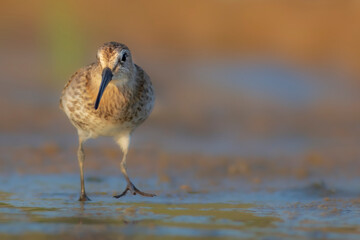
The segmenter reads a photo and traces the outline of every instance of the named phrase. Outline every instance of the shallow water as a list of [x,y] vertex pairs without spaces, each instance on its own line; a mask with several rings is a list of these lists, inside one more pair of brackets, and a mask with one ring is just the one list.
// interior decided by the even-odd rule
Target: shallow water
[[[266,239],[323,239],[358,239],[360,235],[360,201],[357,197],[359,193],[337,189],[333,183],[331,189],[324,182],[290,181],[286,182],[273,182],[254,186],[227,180],[215,186],[199,182],[197,184],[203,191],[192,191],[189,186],[173,189],[169,184],[156,184],[157,180],[136,178],[135,181],[139,188],[151,192],[155,192],[158,196],[151,198],[128,195],[120,199],[111,198],[123,185],[122,179],[116,176],[92,175],[86,179],[88,194],[92,201],[84,203],[78,202],[78,174],[56,174],[54,175],[21,175],[1,176],[0,181],[2,188],[0,195],[0,238],[20,238],[25,237],[36,239],[43,237],[61,238],[65,236],[75,238],[80,236],[93,237],[100,236],[104,239],[140,238],[144,237],[169,239],[175,237],[187,238]],[[355,184],[355,180],[348,184],[350,190]]]

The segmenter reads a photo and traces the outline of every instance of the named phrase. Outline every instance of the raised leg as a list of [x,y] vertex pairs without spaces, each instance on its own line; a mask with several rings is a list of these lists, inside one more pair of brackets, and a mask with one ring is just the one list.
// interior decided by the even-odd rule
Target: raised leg
[[124,191],[121,194],[113,196],[116,198],[119,198],[125,195],[129,191],[134,195],[138,194],[143,196],[150,197],[157,196],[154,194],[146,193],[141,191],[137,188],[135,186],[131,181],[127,173],[126,164],[126,160],[130,139],[130,135],[126,135],[117,139],[117,142],[120,146],[123,152],[123,158],[120,164],[120,168],[122,173],[124,177],[127,182],[127,186]]
[[79,145],[77,153],[78,157],[78,161],[80,170],[81,191],[81,195],[80,196],[79,201],[90,201],[90,198],[88,198],[85,191],[84,178],[83,165],[85,157],[83,147],[84,140],[79,136]]

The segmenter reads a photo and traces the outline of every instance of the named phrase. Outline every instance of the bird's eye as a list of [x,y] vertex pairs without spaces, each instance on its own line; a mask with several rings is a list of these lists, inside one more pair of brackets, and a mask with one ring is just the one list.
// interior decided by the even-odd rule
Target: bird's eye
[[122,62],[125,62],[127,57],[127,53],[124,53],[121,59]]

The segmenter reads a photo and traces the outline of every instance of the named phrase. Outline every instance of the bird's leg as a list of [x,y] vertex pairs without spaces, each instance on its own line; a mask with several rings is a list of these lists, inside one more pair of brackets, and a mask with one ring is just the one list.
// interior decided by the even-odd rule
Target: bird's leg
[[79,145],[77,154],[78,156],[78,160],[80,171],[81,189],[81,194],[79,200],[80,201],[90,201],[90,198],[88,198],[85,192],[84,177],[83,168],[83,164],[85,157],[83,147],[83,142],[84,142],[82,138],[80,136],[79,139]]
[[123,175],[124,175],[126,182],[127,180],[127,185],[125,189],[121,194],[113,196],[116,198],[119,198],[125,195],[129,191],[134,195],[138,194],[143,196],[150,197],[157,196],[154,194],[146,193],[141,191],[137,188],[135,186],[131,181],[127,173],[126,166],[126,159],[129,143],[129,137],[127,138],[119,139],[119,141],[118,142],[121,147],[123,151],[123,158],[120,164],[120,168]]
[[150,197],[157,196],[154,194],[146,193],[141,191],[131,182],[129,177],[128,176],[126,168],[126,153],[124,153],[124,156],[120,164],[120,168],[127,182],[127,185],[125,189],[121,194],[113,196],[116,198],[119,198],[125,195],[129,191],[134,195],[138,194],[143,196]]

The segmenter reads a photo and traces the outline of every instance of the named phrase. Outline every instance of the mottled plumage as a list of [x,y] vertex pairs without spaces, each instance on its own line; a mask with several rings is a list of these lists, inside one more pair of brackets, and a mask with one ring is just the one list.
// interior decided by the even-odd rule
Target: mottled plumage
[[[154,94],[152,84],[149,77],[142,68],[133,63],[130,51],[124,44],[113,42],[103,44],[99,49],[97,55],[97,61],[79,70],[73,75],[65,86],[60,99],[60,108],[65,112],[72,124],[76,127],[79,137],[79,146],[78,155],[80,168],[82,189],[80,200],[88,200],[85,191],[82,172],[84,156],[82,144],[89,138],[95,138],[99,136],[108,136],[113,137],[120,146],[124,154],[120,167],[128,183],[128,185],[124,192],[116,197],[124,196],[129,189],[134,194],[138,193],[147,196],[154,196],[151,194],[147,194],[140,191],[133,185],[127,175],[125,166],[127,153],[131,134],[136,127],[146,120],[152,111],[154,100]],[[98,106],[94,103],[98,100]]]

